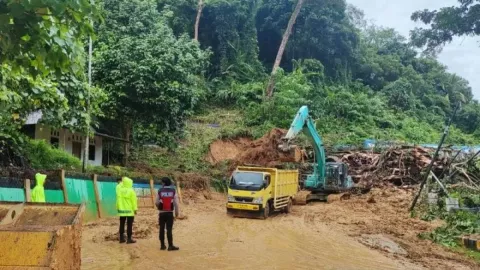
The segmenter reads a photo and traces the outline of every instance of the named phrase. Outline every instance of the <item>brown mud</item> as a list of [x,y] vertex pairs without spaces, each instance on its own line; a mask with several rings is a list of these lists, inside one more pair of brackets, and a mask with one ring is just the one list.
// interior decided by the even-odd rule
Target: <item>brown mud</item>
[[282,129],[275,128],[261,138],[253,141],[247,138],[241,138],[234,140],[217,140],[211,144],[206,160],[210,162],[213,165],[226,161],[230,161],[233,167],[241,165],[255,165],[269,167],[275,167],[287,162],[298,162],[301,158],[301,151],[297,148],[292,151],[286,152],[281,151],[277,148],[282,143],[282,139],[285,135],[287,131]]
[[[328,203],[314,203],[304,206],[295,206],[290,214],[275,214],[267,220],[257,220],[226,217],[225,208],[225,195],[212,193],[207,200],[204,193],[184,191],[190,196],[184,198],[183,212],[189,219],[177,220],[174,226],[174,243],[182,248],[179,252],[171,253],[159,250],[157,215],[155,209],[141,209],[135,219],[134,238],[139,239],[136,245],[120,244],[109,237],[118,231],[118,222],[116,218],[101,220],[84,226],[82,245],[82,269],[296,269],[480,269],[480,265],[465,257],[452,252],[427,240],[422,240],[417,237],[417,233],[429,231],[435,226],[430,223],[408,217],[406,206],[411,196],[411,191],[393,189],[382,191],[376,190],[365,196],[353,196],[350,200]],[[144,230],[150,230],[151,234],[143,235]]]
[[21,215],[17,221],[15,225],[39,225],[46,226],[67,225],[72,224],[75,217],[76,213],[70,209],[63,210],[61,209],[57,210],[53,208],[48,208],[44,209],[38,208],[26,208]]

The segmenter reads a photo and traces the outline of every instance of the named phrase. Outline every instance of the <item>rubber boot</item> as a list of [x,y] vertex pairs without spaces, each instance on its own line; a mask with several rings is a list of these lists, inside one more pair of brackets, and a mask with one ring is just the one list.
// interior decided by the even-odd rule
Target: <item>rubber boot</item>
[[164,245],[161,245],[160,251],[161,250],[165,250],[168,248]]
[[172,245],[168,247],[168,251],[175,251],[179,250],[179,248]]
[[136,240],[131,239],[133,238],[128,238],[127,240],[127,244],[132,244],[136,243]]
[[124,233],[123,235],[120,236],[120,238],[119,242],[121,243],[125,243],[126,242]]

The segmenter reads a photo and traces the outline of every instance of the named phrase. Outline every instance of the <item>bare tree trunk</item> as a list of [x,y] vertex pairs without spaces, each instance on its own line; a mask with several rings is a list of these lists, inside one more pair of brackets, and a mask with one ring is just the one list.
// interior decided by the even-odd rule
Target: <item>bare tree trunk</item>
[[203,6],[204,6],[203,0],[198,0],[197,17],[196,15],[195,29],[194,38],[197,42],[198,41],[199,31],[199,27],[201,15],[203,10]]
[[292,32],[293,26],[294,25],[302,7],[305,0],[298,0],[297,4],[290,18],[287,28],[284,33],[282,41],[278,51],[277,55],[267,87],[266,91],[266,95],[267,99],[271,98],[273,95],[273,91],[275,84],[275,78],[274,78],[277,70],[281,62],[283,55],[285,49],[289,38]]
[[[126,141],[130,141],[132,125],[130,121],[128,119],[124,124],[124,138]],[[130,147],[130,143],[126,142],[124,142],[124,150],[123,163],[122,161],[124,167],[128,166],[129,153]]]

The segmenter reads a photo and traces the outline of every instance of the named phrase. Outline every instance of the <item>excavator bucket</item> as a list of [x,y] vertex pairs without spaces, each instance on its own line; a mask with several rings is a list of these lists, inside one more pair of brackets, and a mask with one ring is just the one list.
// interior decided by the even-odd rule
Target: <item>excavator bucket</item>
[[306,205],[311,194],[311,192],[310,191],[302,190],[295,195],[293,203],[294,202],[295,205]]
[[81,261],[81,228],[84,209],[84,205],[54,204],[36,204],[32,203],[20,204],[14,204],[6,202],[0,202],[0,270],[27,269],[37,270],[44,269],[80,269]]
[[342,193],[338,194],[329,194],[327,197],[327,202],[330,203],[334,202],[335,201],[346,200],[350,199],[350,193]]

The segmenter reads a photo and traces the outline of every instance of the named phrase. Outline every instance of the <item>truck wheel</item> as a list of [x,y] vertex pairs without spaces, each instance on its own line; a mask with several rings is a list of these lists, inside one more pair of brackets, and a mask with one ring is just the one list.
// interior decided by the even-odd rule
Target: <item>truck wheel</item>
[[262,217],[263,219],[267,219],[270,213],[270,204],[267,202],[264,209],[263,208],[263,213]]
[[284,212],[288,214],[289,213],[291,212],[292,204],[292,199],[289,199],[289,201],[287,205],[284,209]]

